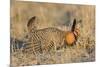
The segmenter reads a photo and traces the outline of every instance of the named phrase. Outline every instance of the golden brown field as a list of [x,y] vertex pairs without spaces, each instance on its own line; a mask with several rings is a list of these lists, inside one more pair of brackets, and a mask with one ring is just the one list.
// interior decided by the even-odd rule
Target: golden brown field
[[[29,50],[26,54],[21,51],[25,48],[23,48],[22,45],[26,43],[24,38],[27,34],[28,32],[27,27],[27,23],[30,18],[34,16],[35,16],[39,17],[36,20],[37,24],[36,22],[37,29],[42,29],[50,27],[54,27],[64,31],[68,31],[70,28],[72,24],[74,18],[76,19],[79,24],[80,34],[80,35],[77,41],[75,46],[67,47],[66,49],[62,49],[58,51],[55,53],[52,51],[51,55],[45,54],[47,56],[41,62],[41,64],[59,64],[68,63],[85,62],[90,62],[95,61],[95,6],[93,5],[83,5],[65,4],[50,3],[32,2],[21,2],[18,1],[14,2],[15,1],[11,2],[11,18],[10,16],[11,22],[11,27],[10,31],[11,35],[11,42],[10,46],[11,56],[11,66],[18,66],[33,65],[38,63],[36,63],[37,61],[35,55]],[[13,46],[15,45],[15,47],[13,50]]]

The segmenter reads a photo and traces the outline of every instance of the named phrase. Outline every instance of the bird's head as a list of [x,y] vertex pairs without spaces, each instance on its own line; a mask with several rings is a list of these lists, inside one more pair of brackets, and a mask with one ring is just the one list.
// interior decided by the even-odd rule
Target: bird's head
[[76,19],[74,19],[73,24],[71,30],[72,31],[67,31],[66,34],[65,38],[67,45],[71,46],[77,41],[78,35],[79,37],[80,32],[79,28],[76,27]]

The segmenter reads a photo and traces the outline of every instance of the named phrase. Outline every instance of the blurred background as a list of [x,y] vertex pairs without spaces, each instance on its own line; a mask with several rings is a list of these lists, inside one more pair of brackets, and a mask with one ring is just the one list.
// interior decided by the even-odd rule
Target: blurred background
[[[80,28],[80,36],[76,44],[78,45],[76,47],[68,48],[63,52],[61,52],[61,55],[56,58],[60,57],[59,58],[59,59],[56,59],[56,63],[63,63],[77,62],[94,61],[95,59],[95,6],[93,5],[82,5],[68,4],[64,4],[50,3],[34,2],[28,2],[16,1],[16,2],[13,0],[11,2],[11,18],[10,16],[11,22],[11,26],[10,31],[11,35],[11,39],[17,39],[18,45],[20,40],[21,41],[23,42],[24,35],[25,36],[27,33],[27,23],[30,18],[34,16],[38,17],[37,18],[36,22],[38,23],[36,25],[38,30],[39,29],[50,27],[55,27],[60,29],[66,31],[70,30],[70,28],[73,22],[74,17],[75,18],[79,24]],[[16,56],[10,55],[13,56],[12,59],[13,62],[12,63],[16,65],[21,65],[21,64],[25,65],[26,63],[27,62],[22,62],[15,57]],[[33,61],[28,59],[29,63],[27,64],[36,64]],[[48,64],[51,63],[55,63],[55,62],[48,61],[47,65]],[[59,61],[57,60],[61,59],[61,61]],[[13,44],[12,42],[11,45]],[[45,61],[44,63],[46,63]],[[16,43],[15,44],[16,46]],[[19,62],[21,63],[18,63]]]

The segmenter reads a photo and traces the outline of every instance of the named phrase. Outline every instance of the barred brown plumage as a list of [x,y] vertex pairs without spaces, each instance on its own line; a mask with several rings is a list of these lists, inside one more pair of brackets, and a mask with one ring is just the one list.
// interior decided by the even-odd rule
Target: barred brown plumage
[[[53,45],[50,45],[50,44],[55,44],[55,49],[57,49],[58,47],[64,46],[64,40],[65,40],[65,32],[58,29],[57,28],[45,28],[45,29],[40,29],[40,30],[37,30],[29,34],[31,34],[31,39],[30,39],[33,45],[34,45],[34,49],[36,46],[41,46],[41,49],[45,50],[44,49],[48,51],[48,49],[46,49],[46,48],[49,48],[50,49]],[[36,51],[39,48],[35,49]],[[45,48],[45,47],[47,47]],[[40,51],[38,50],[38,51]],[[59,36],[59,37],[58,37]],[[51,46],[51,47],[50,46]]]
[[[65,46],[74,44],[77,39],[77,38],[76,34],[74,34],[76,31],[77,35],[78,35],[78,34],[75,28],[76,22],[76,20],[74,20],[73,25],[71,31],[63,31],[57,28],[51,27],[46,28],[42,29],[37,29],[39,30],[35,29],[37,30],[33,29],[34,27],[35,26],[32,27],[33,24],[34,26],[34,22],[36,17],[34,17],[30,19],[27,25],[29,32],[29,39],[31,43],[32,46],[33,44],[33,49],[36,56],[39,56],[39,54],[43,54],[45,52],[49,52],[53,47],[55,52],[57,50],[60,48],[65,47]],[[40,63],[38,60],[37,61]]]

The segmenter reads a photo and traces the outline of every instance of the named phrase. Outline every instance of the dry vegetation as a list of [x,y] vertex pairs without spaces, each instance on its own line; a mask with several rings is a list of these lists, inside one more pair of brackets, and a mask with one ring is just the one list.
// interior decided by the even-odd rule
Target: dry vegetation
[[[58,51],[56,51],[56,53],[52,51],[50,55],[49,54],[45,54],[46,57],[42,60],[41,59],[41,64],[53,64],[58,63],[56,64],[65,63],[70,63],[83,62],[94,61],[95,59],[95,6],[91,5],[73,5],[59,4],[43,3],[25,2],[19,2],[17,1],[16,3],[14,2],[11,3],[11,37],[11,66],[18,66],[29,65],[33,65],[37,63],[36,57],[35,56],[33,52],[30,52],[31,48],[30,50],[27,50],[27,53],[23,53],[22,51],[24,47],[23,47],[26,43],[24,38],[28,32],[27,31],[27,26],[26,26],[29,19],[33,16],[37,16],[39,18],[35,21],[37,22],[36,27],[37,25],[37,29],[45,28],[50,27],[54,27],[58,28],[62,30],[69,30],[73,20],[75,17],[77,20],[81,20],[80,25],[79,23],[80,29],[80,35],[78,41],[77,41],[75,46],[69,47],[65,48],[67,49],[62,49]],[[14,51],[12,48],[12,45],[17,45],[15,46],[20,48]],[[19,46],[20,44],[20,47]]]

